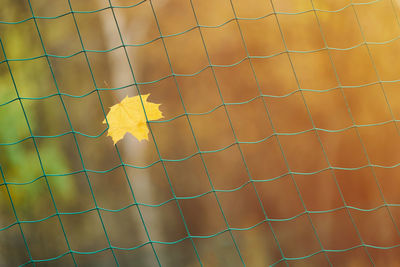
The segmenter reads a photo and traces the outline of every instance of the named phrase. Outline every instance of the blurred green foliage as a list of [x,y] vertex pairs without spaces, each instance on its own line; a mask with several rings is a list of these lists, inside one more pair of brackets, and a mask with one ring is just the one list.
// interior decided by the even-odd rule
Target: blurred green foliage
[[[29,182],[28,177],[32,180],[43,175],[38,156],[28,126],[28,122],[34,136],[39,128],[50,129],[56,129],[60,127],[58,120],[51,120],[52,110],[41,109],[41,101],[35,100],[22,100],[22,105],[15,90],[22,90],[33,96],[48,94],[47,88],[53,81],[47,66],[43,64],[15,64],[9,62],[10,70],[6,63],[1,64],[0,73],[0,125],[5,126],[0,129],[0,143],[5,144],[9,143],[13,146],[0,145],[0,162],[6,177],[6,182]],[[14,31],[12,27],[1,25],[1,36],[5,52],[1,50],[1,60],[5,59],[4,52],[8,58],[24,58],[26,54],[26,37],[34,35],[31,24],[23,23],[18,25],[18,31]],[[38,148],[40,155],[46,155],[45,160],[41,158],[45,174],[56,174],[69,169],[65,149],[57,142],[46,142]],[[25,191],[15,190],[11,187],[13,200],[19,209],[34,212],[40,206],[40,195],[49,190],[38,183],[32,183],[30,189]],[[74,197],[74,185],[71,179],[58,179],[54,177],[51,184],[53,190],[66,201]],[[25,5],[4,3],[7,8],[2,10],[2,14],[7,12],[9,16],[27,12]],[[24,79],[17,79],[15,88],[12,78],[12,73],[23,73]],[[30,49],[37,52],[41,49],[36,42],[32,42]],[[29,111],[29,115],[25,116],[22,106]],[[0,202],[0,205],[10,205],[6,202]],[[40,138],[36,138],[36,142],[40,142]],[[38,201],[31,201],[33,199]]]

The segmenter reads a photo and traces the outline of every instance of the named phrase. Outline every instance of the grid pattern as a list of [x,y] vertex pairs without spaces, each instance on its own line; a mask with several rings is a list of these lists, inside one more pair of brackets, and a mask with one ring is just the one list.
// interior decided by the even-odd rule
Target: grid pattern
[[[29,140],[33,142],[42,171],[41,175],[27,182],[10,182],[0,166],[3,181],[0,185],[6,189],[16,221],[4,227],[0,231],[7,231],[11,228],[18,227],[30,260],[21,266],[54,261],[64,257],[71,257],[74,265],[78,265],[76,255],[90,255],[110,250],[116,265],[120,265],[116,252],[120,250],[133,251],[145,246],[150,246],[158,266],[164,265],[157,252],[156,244],[168,245],[176,244],[186,240],[190,242],[199,265],[203,266],[204,262],[197,248],[196,240],[212,238],[228,232],[242,266],[246,265],[246,261],[237,242],[234,233],[253,229],[264,224],[270,229],[274,242],[279,249],[280,259],[272,263],[272,266],[282,264],[289,266],[293,261],[307,259],[317,255],[323,255],[328,265],[333,265],[328,253],[338,253],[350,251],[360,248],[366,253],[371,265],[376,265],[369,249],[388,250],[399,247],[400,245],[384,246],[365,243],[355,221],[351,211],[371,212],[385,208],[399,236],[400,232],[391,208],[400,206],[387,201],[376,173],[376,169],[395,169],[400,163],[389,165],[373,164],[358,129],[368,127],[394,124],[398,135],[398,123],[385,90],[385,85],[400,82],[400,80],[381,80],[369,47],[376,45],[387,45],[399,40],[400,36],[381,42],[368,42],[365,36],[355,7],[362,5],[372,5],[385,0],[378,0],[361,3],[350,2],[338,10],[324,10],[316,8],[311,0],[312,9],[299,12],[278,12],[274,6],[274,1],[270,1],[273,12],[260,17],[246,18],[237,16],[234,1],[229,1],[234,17],[218,25],[201,25],[198,19],[195,5],[189,0],[197,25],[181,32],[167,35],[163,34],[153,2],[145,0],[128,6],[115,6],[108,0],[108,7],[86,11],[76,11],[68,0],[69,12],[53,17],[36,16],[30,0],[26,3],[31,13],[31,17],[18,21],[0,21],[1,24],[16,25],[33,21],[41,43],[42,55],[28,58],[9,58],[0,34],[0,41],[3,57],[0,64],[5,65],[13,82],[16,97],[0,104],[0,109],[8,106],[15,102],[20,104],[30,135],[14,142],[0,142],[0,146],[14,146]],[[184,112],[169,119],[149,122],[151,138],[154,143],[158,159],[147,165],[141,166],[125,163],[117,144],[115,147],[120,163],[112,168],[100,171],[87,168],[78,141],[78,136],[95,139],[105,135],[107,128],[95,136],[75,130],[69,116],[69,111],[64,102],[65,98],[85,98],[96,94],[105,119],[106,111],[101,92],[111,92],[133,87],[137,94],[141,95],[141,87],[148,84],[155,84],[170,78],[174,81]],[[334,130],[317,127],[306,102],[305,92],[327,92],[338,90],[343,97],[352,125],[344,128]],[[348,205],[337,180],[335,170],[352,171],[366,169],[371,171],[383,204],[370,209],[365,209]],[[86,252],[74,250],[70,244],[68,234],[64,227],[62,216],[95,212],[100,220],[108,246],[100,250]],[[267,183],[281,179],[289,176],[294,185],[304,211],[289,218],[271,218],[261,199],[256,183]],[[92,14],[110,9],[118,31],[120,45],[107,50],[94,50],[86,49],[76,18],[76,14]],[[199,236],[191,234],[182,209],[180,200],[201,198],[206,195],[214,195],[225,224],[225,229],[211,235]],[[198,31],[206,54],[208,65],[192,74],[183,74],[175,73],[165,41],[169,38],[186,34],[193,31]],[[295,179],[296,175],[313,175],[328,171],[334,179],[343,205],[335,209],[316,211],[308,209]],[[391,120],[368,124],[357,124],[343,89],[360,88],[378,84],[384,95]],[[12,62],[31,61],[40,58],[46,59],[57,93],[39,97],[20,97],[19,89],[14,79]],[[360,241],[359,245],[341,249],[327,249],[319,238],[318,231],[312,219],[313,214],[332,213],[343,209],[350,219]],[[281,142],[281,137],[302,135],[310,132],[316,135],[328,167],[311,172],[299,172],[292,169]],[[74,212],[59,212],[48,178],[73,175],[83,173],[88,185],[95,208]],[[33,258],[22,225],[45,221],[53,218],[58,220],[68,250],[52,258],[39,259]],[[321,90],[302,88],[293,61],[293,55],[315,53],[320,51],[327,51],[338,86]],[[245,228],[231,227],[219,198],[219,193],[240,191],[248,185],[253,189],[265,218],[256,224]],[[41,101],[49,98],[58,98],[69,123],[70,129],[60,134],[43,136],[34,135],[23,100]],[[233,189],[219,189],[214,186],[212,176],[209,172],[204,156],[226,150],[236,146],[246,170],[248,181]],[[41,219],[29,221],[21,220],[15,207],[10,186],[25,186],[39,181],[44,180],[51,198],[55,213]],[[325,46],[318,49],[303,51],[288,49],[282,28],[279,15],[294,16],[311,12],[315,17]],[[231,64],[223,65],[213,64],[204,37],[204,28],[220,28],[229,24],[236,24],[246,53],[244,58]],[[181,93],[178,77],[194,77],[207,70],[211,70],[222,103],[203,113],[190,113]],[[196,147],[196,152],[183,158],[175,159],[164,158],[157,145],[157,136],[153,133],[152,125],[168,123],[183,117],[187,122]],[[112,244],[101,211],[118,213],[132,207],[136,207],[148,241],[133,247],[119,247]],[[72,136],[81,164],[81,170],[62,174],[51,174],[46,172],[41,154],[37,144],[40,139],[56,139],[68,135]],[[248,144],[259,144],[275,138],[285,163],[287,172],[278,176],[260,180],[253,178],[241,146]],[[367,161],[366,165],[355,167],[341,167],[332,165],[320,136],[322,132],[333,133],[345,132],[350,129],[354,129],[360,142]],[[332,51],[349,51],[365,46],[378,80],[370,83],[355,85],[342,85],[332,57]],[[279,238],[273,223],[292,221],[302,216],[306,217],[317,239],[320,249],[310,254],[294,257],[288,257],[280,244]],[[297,86],[292,92],[280,95],[263,93],[253,62],[257,59],[268,60],[281,55],[287,55]],[[261,99],[266,119],[270,124],[273,134],[255,141],[247,141],[239,140],[232,122],[229,111],[230,106],[249,104]],[[250,55],[241,26],[240,21],[257,21],[269,17],[274,17],[284,46],[284,51],[268,55],[260,56]],[[166,163],[187,161],[197,155],[200,159],[212,190],[194,196],[184,197],[176,195]],[[116,209],[107,209],[98,205],[90,177],[93,173],[109,173],[117,169],[123,170],[133,200],[132,204]],[[266,99],[271,98],[283,99],[298,93],[305,105],[312,128],[301,131],[287,133],[278,131],[274,125]],[[128,178],[128,169],[147,169],[157,164],[161,165],[169,186],[172,198],[158,204],[142,203],[136,200],[135,189]],[[225,102],[215,71],[218,68],[232,68],[244,62],[248,62],[257,85],[258,95],[244,102]],[[145,43],[135,44],[126,43],[115,10],[124,9],[131,9],[149,3],[157,25],[159,36]],[[92,70],[92,63],[88,55],[92,53],[107,53],[121,49],[130,68],[130,73],[133,83],[114,88],[101,88],[96,80]],[[65,16],[72,16],[82,50],[69,55],[54,55],[48,53],[38,22],[42,20],[56,20]],[[342,48],[329,47],[319,17],[321,13],[338,13],[351,10],[355,16],[363,38],[363,42],[352,47]],[[83,54],[91,75],[94,89],[82,95],[75,95],[61,92],[50,58],[65,60]],[[175,202],[186,232],[186,237],[169,242],[152,239],[143,215],[142,207],[157,208]],[[170,69],[170,74],[151,81],[137,82],[133,63],[128,55],[127,48],[146,46],[157,41],[161,41]],[[225,113],[234,137],[234,142],[226,146],[213,150],[201,150],[196,133],[191,121],[192,117],[210,115],[220,109]],[[390,1],[395,10],[395,1]],[[399,20],[396,15],[397,24],[400,25]]]

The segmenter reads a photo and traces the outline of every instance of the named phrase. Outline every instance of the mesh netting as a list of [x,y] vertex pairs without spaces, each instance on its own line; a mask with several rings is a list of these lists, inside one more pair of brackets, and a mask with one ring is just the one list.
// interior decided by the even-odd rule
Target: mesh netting
[[[133,1],[129,3],[78,1],[49,2],[8,0],[4,2],[0,17],[0,126],[1,215],[0,222],[0,260],[10,265],[34,266],[46,263],[58,265],[195,266],[286,266],[300,264],[314,266],[391,265],[399,260],[400,232],[397,225],[400,197],[398,193],[400,160],[398,118],[400,106],[398,102],[400,25],[396,0],[377,0],[368,2],[344,1],[238,1]],[[110,107],[127,95],[139,95],[150,92],[152,101],[160,104],[166,119],[148,122],[150,131],[149,142],[139,142],[129,135],[114,146],[102,123]]]

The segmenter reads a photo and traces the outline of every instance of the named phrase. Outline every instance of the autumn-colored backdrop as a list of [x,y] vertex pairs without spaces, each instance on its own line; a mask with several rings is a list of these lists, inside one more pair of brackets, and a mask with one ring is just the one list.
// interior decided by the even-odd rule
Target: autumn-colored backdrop
[[[36,265],[67,266],[73,265],[92,266],[253,266],[393,266],[399,262],[400,146],[398,119],[400,115],[400,15],[397,0],[263,0],[77,1],[2,0],[0,11],[0,164],[3,174],[0,183],[0,261],[7,266],[32,265],[32,259],[41,261]],[[139,141],[129,134],[114,146],[103,121],[110,107],[125,98],[139,94],[150,94],[148,101],[159,104],[165,119],[149,122],[149,141]]]

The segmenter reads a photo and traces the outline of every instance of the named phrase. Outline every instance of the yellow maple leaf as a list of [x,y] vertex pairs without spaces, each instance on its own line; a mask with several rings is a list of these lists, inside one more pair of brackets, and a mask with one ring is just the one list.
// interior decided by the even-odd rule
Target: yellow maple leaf
[[[155,104],[147,101],[149,94],[146,95],[142,95],[143,105],[142,104],[139,96],[130,97],[126,97],[119,103],[112,106],[106,117],[109,125],[108,134],[107,136],[111,136],[114,144],[121,140],[128,131],[130,133],[140,141],[144,139],[148,140],[149,129],[146,123],[146,119],[143,107],[144,107],[146,114],[148,120],[157,120],[164,117],[159,109],[160,104]],[[107,123],[105,119],[103,123]]]

